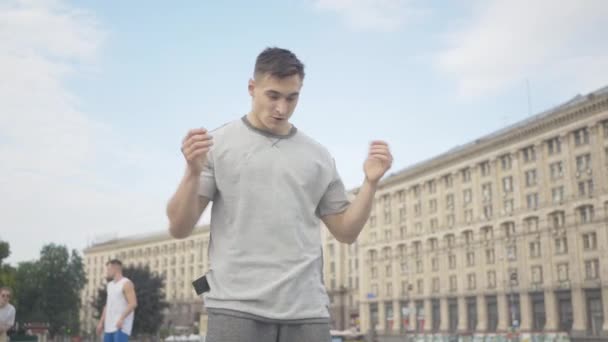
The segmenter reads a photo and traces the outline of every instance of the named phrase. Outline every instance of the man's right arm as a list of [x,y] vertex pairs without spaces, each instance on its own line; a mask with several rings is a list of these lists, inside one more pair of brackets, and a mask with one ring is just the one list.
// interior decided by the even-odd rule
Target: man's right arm
[[198,191],[200,184],[200,177],[187,169],[175,193],[167,205],[167,215],[169,219],[169,230],[172,237],[180,239],[190,235],[194,227],[199,220],[202,214],[210,202],[208,198],[199,195]]
[[170,200],[167,206],[167,215],[169,219],[169,232],[175,238],[184,238],[190,235],[194,227],[199,220],[202,214],[210,202],[210,198],[199,195],[199,190],[201,186],[201,182],[209,182],[202,185],[211,185],[215,186],[213,172],[208,164],[208,153],[213,143],[212,137],[208,133],[206,129],[193,129],[184,138],[181,149],[183,155],[186,161],[186,171],[175,193]]

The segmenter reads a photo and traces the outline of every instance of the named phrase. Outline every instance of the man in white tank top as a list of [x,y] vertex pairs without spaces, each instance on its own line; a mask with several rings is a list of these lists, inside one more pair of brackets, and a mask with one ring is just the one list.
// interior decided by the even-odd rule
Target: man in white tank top
[[127,342],[132,331],[134,316],[134,311],[137,306],[137,302],[136,295],[133,283],[122,274],[122,262],[116,259],[112,259],[106,264],[107,270],[106,278],[108,282],[107,287],[107,298],[101,318],[97,328],[97,332],[100,336],[104,332],[104,342]]

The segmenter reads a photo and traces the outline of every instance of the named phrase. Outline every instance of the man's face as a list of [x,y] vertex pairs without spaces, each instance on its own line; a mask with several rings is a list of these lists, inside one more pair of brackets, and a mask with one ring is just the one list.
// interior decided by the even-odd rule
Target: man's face
[[10,291],[9,291],[4,290],[0,292],[0,306],[4,306],[9,302],[11,295]]
[[114,278],[116,272],[116,268],[114,265],[110,264],[109,263],[106,267],[106,280],[108,281],[112,281]]
[[282,135],[289,133],[291,126],[288,121],[293,113],[298,102],[300,91],[302,87],[302,81],[299,75],[294,75],[283,78],[279,78],[268,74],[260,75],[254,80],[250,80],[249,85],[249,92],[252,97],[252,113],[256,124],[265,130],[275,134]]

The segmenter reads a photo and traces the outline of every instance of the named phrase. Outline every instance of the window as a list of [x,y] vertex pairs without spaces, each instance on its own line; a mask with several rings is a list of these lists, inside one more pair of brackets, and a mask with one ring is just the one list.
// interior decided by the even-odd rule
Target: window
[[436,199],[433,199],[429,201],[429,205],[430,211],[431,213],[435,213],[437,210],[437,203]]
[[562,201],[564,200],[564,188],[563,186],[559,186],[559,187],[552,188],[552,200],[554,204],[558,204],[563,202]]
[[516,261],[517,259],[517,249],[516,245],[512,244],[511,244],[507,246],[507,250],[506,252],[507,256],[507,260],[512,261]]
[[377,233],[375,232],[370,232],[370,241],[372,242],[376,242],[377,238]]
[[335,289],[336,285],[336,283],[335,279],[331,279],[331,288],[332,290]]
[[374,228],[376,225],[376,217],[372,215],[373,216],[370,216],[369,222],[370,228]]
[[594,188],[594,184],[592,178],[588,180],[579,182],[578,185],[578,190],[579,196],[590,196],[593,194]]
[[536,217],[531,217],[524,219],[524,225],[527,231],[530,232],[537,232],[539,229],[538,222],[538,218]]
[[420,186],[418,185],[416,185],[412,187],[412,191],[413,191],[415,197],[418,198],[420,197]]
[[423,287],[424,289],[423,283],[424,285],[423,279],[418,279],[417,282],[417,293],[419,294],[423,294]]
[[474,252],[468,252],[467,255],[467,266],[471,267],[475,266],[475,256]]
[[534,241],[529,243],[530,254],[530,258],[537,258],[541,257],[541,245],[540,241]]
[[472,273],[467,275],[468,285],[468,289],[471,290],[475,290],[476,286],[476,278],[474,273]]
[[414,209],[414,211],[416,216],[420,216],[421,214],[421,204],[419,200],[416,204],[415,202]]
[[405,199],[406,195],[405,190],[399,190],[397,194],[398,194],[398,199],[399,203],[405,203]]
[[509,281],[511,286],[518,286],[519,282],[519,279],[517,269],[513,268],[510,268],[508,271],[509,277]]
[[453,179],[452,175],[448,174],[443,177],[445,186],[447,188],[451,188],[453,185]]
[[536,169],[533,169],[525,172],[526,186],[529,187],[533,186],[537,184],[537,174]]
[[455,222],[455,218],[454,214],[448,214],[446,219],[447,221],[447,226],[450,228],[454,227]]
[[401,226],[400,229],[400,238],[403,239],[404,239],[407,233],[407,229],[406,226]]
[[492,206],[493,205],[489,204],[483,207],[484,218],[487,220],[491,219],[492,217],[493,212],[492,210]]
[[390,265],[386,265],[385,270],[386,277],[392,277],[392,264],[388,264]]
[[587,280],[591,280],[598,279],[599,273],[599,260],[597,259],[593,259],[589,260],[585,260],[585,276]]
[[542,266],[534,266],[531,268],[532,282],[534,284],[541,284],[543,283],[543,279]]
[[491,164],[487,161],[480,163],[481,173],[483,177],[490,175],[490,169],[491,171],[490,165]]
[[514,222],[506,222],[502,224],[501,225],[501,226],[504,232],[505,237],[509,238],[514,237],[515,233],[515,226]]
[[511,176],[507,176],[509,177],[505,177],[502,179],[503,185],[503,191],[506,193],[512,192],[513,188],[513,177]]
[[550,164],[550,174],[551,180],[557,180],[563,178],[563,163],[562,161],[558,161]]
[[456,256],[454,254],[450,254],[448,258],[449,258],[449,269],[452,270],[456,268]]
[[568,263],[561,263],[557,265],[557,271],[558,281],[562,282],[570,280],[569,279],[569,268]]
[[575,141],[575,145],[578,146],[584,145],[589,143],[589,135],[588,128],[584,127],[573,132]]
[[464,183],[467,183],[471,181],[471,172],[469,168],[466,168],[461,171],[463,181],[462,179],[463,184]]
[[493,289],[496,288],[496,275],[495,271],[488,271],[487,273],[488,287],[489,289]]
[[524,162],[526,163],[531,162],[536,160],[536,155],[534,146],[531,146],[527,147],[522,150],[523,158]]
[[392,283],[387,283],[386,286],[386,293],[387,297],[392,297]]
[[489,241],[493,239],[493,230],[491,226],[486,227],[482,228],[482,237],[484,241]]
[[446,241],[448,248],[453,248],[455,245],[455,236],[451,234],[446,236]]
[[585,250],[596,250],[597,248],[597,237],[595,232],[590,232],[582,235],[583,242],[583,246]]
[[557,229],[563,227],[564,227],[565,221],[565,212],[563,211],[557,211],[557,212],[550,213],[548,218],[549,223],[553,229]]
[[587,206],[583,206],[578,208],[577,211],[578,209],[579,222],[583,224],[590,223],[593,221],[594,217],[594,210],[593,206],[589,205]]
[[500,158],[501,166],[503,171],[510,170],[512,166],[511,157],[510,155],[505,155],[501,157]]
[[463,199],[465,204],[467,204],[471,203],[472,199],[472,191],[471,189],[467,189],[463,191]]
[[608,138],[608,120],[603,120],[605,121],[602,121],[603,134],[604,138]]
[[416,272],[419,274],[423,273],[424,269],[423,271],[423,261],[419,259],[416,262]]
[[432,289],[433,293],[438,293],[440,289],[439,282],[439,278],[436,277],[432,279]]
[[586,171],[591,170],[591,155],[589,154],[584,154],[576,157],[576,160],[577,172],[582,173]]
[[491,183],[486,183],[482,185],[482,191],[483,201],[485,202],[489,202],[492,200],[492,196]]
[[456,292],[457,290],[457,277],[454,275],[453,275],[449,277],[450,289],[451,292]]
[[429,193],[434,194],[436,191],[436,182],[433,180],[429,180],[427,184]]
[[429,247],[431,251],[436,251],[438,248],[438,240],[436,238],[433,238],[429,239]]
[[446,195],[446,208],[449,210],[453,210],[454,206],[454,196],[453,194],[450,194]]
[[526,196],[527,202],[527,208],[531,210],[537,209],[538,207],[538,194],[536,193],[531,193],[533,194],[529,194]]
[[422,224],[421,222],[417,222],[416,224],[415,222],[415,230],[416,234],[422,234],[423,230]]
[[432,270],[434,271],[438,271],[439,269],[439,262],[437,257],[433,257],[431,261],[432,263]]
[[371,269],[371,278],[373,279],[377,279],[378,275],[378,271],[376,266],[372,266]]
[[408,270],[407,263],[405,262],[401,262],[400,266],[401,272],[401,274],[408,274]]
[[503,205],[505,213],[508,214],[512,213],[513,211],[514,204],[514,200],[512,199],[507,199],[506,201],[505,199]]
[[421,248],[422,243],[419,241],[417,241],[413,243],[414,249],[414,254],[417,256],[419,256],[422,250],[422,246]]
[[567,239],[566,237],[559,237],[555,239],[555,250],[557,255],[560,255],[567,254],[568,250]]
[[557,154],[561,152],[561,144],[560,139],[558,136],[547,141],[548,151],[549,155],[552,155]]
[[392,231],[390,229],[386,229],[388,230],[385,230],[385,241],[390,241],[392,237]]
[[486,252],[486,260],[488,265],[491,265],[495,263],[495,251],[492,247],[492,249],[487,249]]
[[399,222],[402,223],[406,221],[406,209],[405,207],[401,207],[399,210]]
[[473,240],[473,231],[468,230],[470,231],[464,231],[465,244],[468,245],[472,244]]
[[472,222],[473,217],[473,213],[472,209],[469,209],[465,211],[465,221],[468,225],[469,224]]

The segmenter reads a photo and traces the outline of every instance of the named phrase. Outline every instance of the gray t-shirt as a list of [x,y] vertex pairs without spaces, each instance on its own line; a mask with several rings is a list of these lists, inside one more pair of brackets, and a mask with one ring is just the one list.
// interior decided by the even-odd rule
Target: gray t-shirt
[[199,194],[212,200],[210,256],[211,266],[207,276],[211,290],[204,295],[205,305],[212,313],[214,309],[223,312],[230,311],[271,320],[296,320],[325,319],[329,318],[328,299],[322,279],[322,249],[320,233],[320,216],[343,212],[350,205],[344,186],[337,172],[333,158],[324,147],[293,127],[288,136],[277,136],[255,128],[244,118],[226,124],[213,132],[214,144],[208,155],[208,162],[202,173]]

